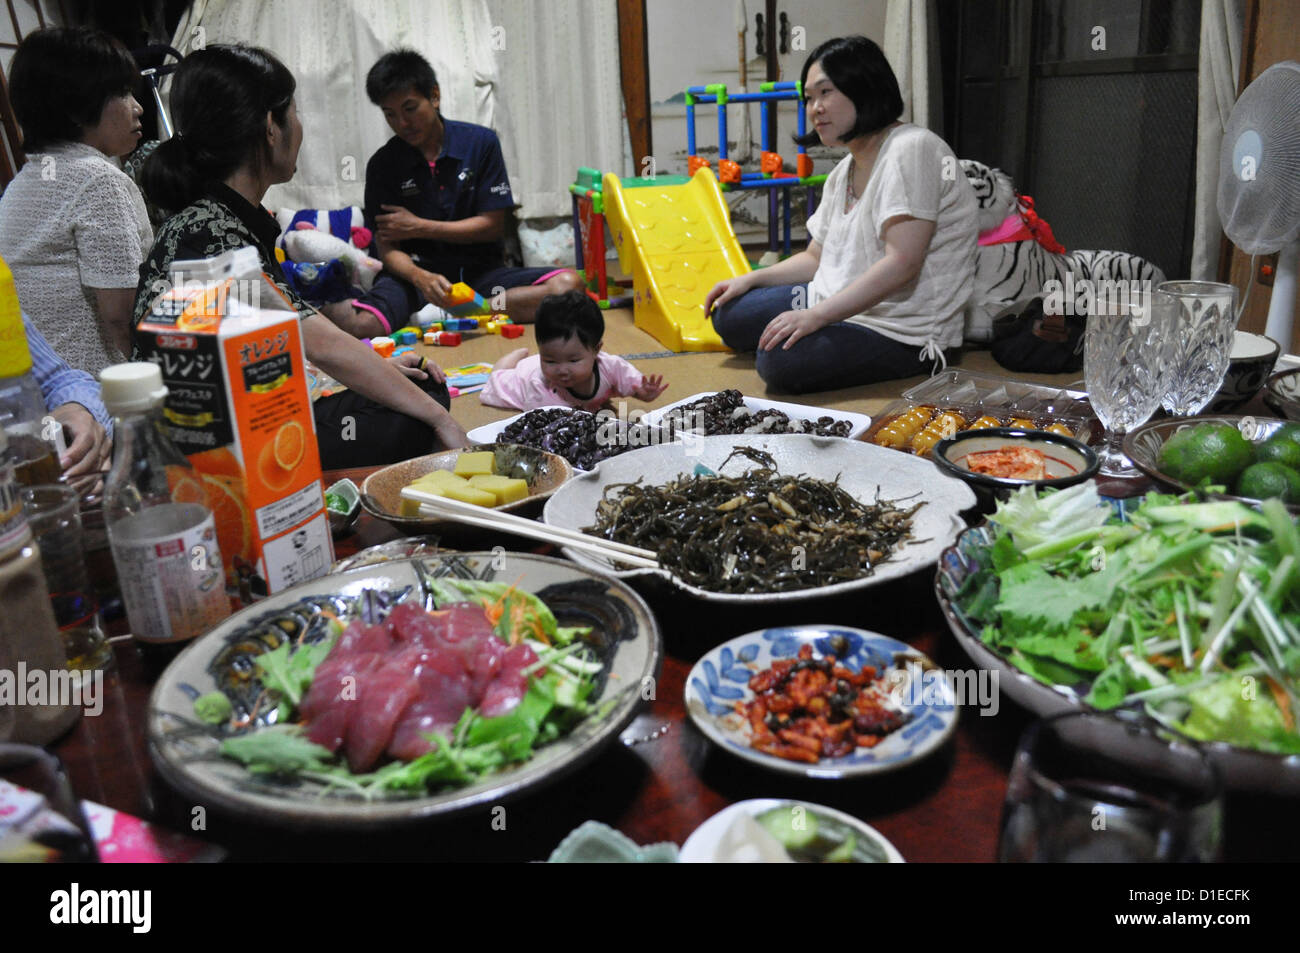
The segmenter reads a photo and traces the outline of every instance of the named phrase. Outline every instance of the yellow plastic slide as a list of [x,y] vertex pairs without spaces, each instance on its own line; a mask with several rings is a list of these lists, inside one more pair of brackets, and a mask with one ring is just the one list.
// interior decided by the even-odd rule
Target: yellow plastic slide
[[728,208],[711,170],[701,169],[687,182],[678,177],[663,178],[664,185],[653,179],[622,179],[611,173],[605,175],[602,186],[605,212],[623,271],[633,277],[635,323],[672,351],[727,351],[702,309],[706,294],[719,281],[751,270],[731,227]]

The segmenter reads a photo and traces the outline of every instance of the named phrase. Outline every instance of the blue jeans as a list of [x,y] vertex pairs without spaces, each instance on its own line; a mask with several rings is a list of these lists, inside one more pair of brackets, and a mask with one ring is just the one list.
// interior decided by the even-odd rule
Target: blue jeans
[[771,351],[756,350],[765,326],[779,314],[791,309],[797,294],[800,301],[807,301],[807,285],[785,285],[754,289],[715,310],[713,320],[714,328],[727,345],[737,351],[756,351],[756,370],[771,390],[793,394],[837,389],[929,373],[930,362],[921,358],[922,347],[906,345],[862,326],[846,322],[835,323],[800,339],[788,351],[779,345]]

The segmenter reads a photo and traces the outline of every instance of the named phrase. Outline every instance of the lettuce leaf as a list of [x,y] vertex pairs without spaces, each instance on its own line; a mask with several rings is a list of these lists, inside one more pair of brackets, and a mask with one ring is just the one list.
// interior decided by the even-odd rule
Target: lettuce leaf
[[996,512],[988,518],[1014,537],[1019,548],[1023,550],[1048,541],[1057,540],[1100,527],[1112,516],[1112,509],[1103,503],[1097,492],[1095,481],[1088,481],[1063,490],[1039,492],[1032,486],[1022,487],[998,505]]

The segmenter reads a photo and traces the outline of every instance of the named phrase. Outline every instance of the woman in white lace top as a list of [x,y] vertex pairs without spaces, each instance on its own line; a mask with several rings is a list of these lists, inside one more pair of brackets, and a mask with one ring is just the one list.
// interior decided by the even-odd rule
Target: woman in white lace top
[[131,318],[140,266],[153,241],[141,194],[115,160],[131,152],[139,140],[142,109],[132,94],[139,78],[135,62],[121,43],[100,31],[78,28],[42,30],[29,35],[15,53],[10,72],[9,95],[22,130],[27,162],[0,198],[0,254],[12,269],[21,305],[59,355],[75,368],[97,375],[104,367],[127,359]]

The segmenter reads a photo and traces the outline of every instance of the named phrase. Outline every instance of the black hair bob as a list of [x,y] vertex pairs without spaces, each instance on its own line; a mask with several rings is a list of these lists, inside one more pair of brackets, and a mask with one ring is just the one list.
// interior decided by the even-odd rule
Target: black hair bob
[[543,298],[538,307],[534,323],[535,340],[540,344],[552,340],[563,340],[575,335],[584,347],[593,350],[604,340],[605,324],[600,308],[583,290],[573,290],[562,294],[552,295]]
[[41,29],[24,38],[14,55],[9,72],[9,97],[22,132],[25,152],[41,152],[58,143],[80,141],[87,129],[98,124],[105,105],[111,98],[132,93],[138,88],[140,78],[137,64],[123,44],[111,35],[95,29],[78,27]]
[[412,89],[429,99],[438,87],[435,71],[427,60],[416,51],[406,48],[400,48],[384,54],[369,70],[366,80],[367,97],[376,105],[381,105],[382,101],[394,93]]
[[[876,132],[898,119],[903,111],[903,102],[896,77],[880,47],[869,39],[859,35],[828,39],[810,53],[801,71],[800,88],[805,88],[809,68],[820,61],[822,70],[839,91],[852,101],[856,110],[856,122],[845,141]],[[794,137],[797,143],[804,146],[819,145],[822,139],[814,129],[800,137]]]
[[206,191],[208,183],[222,181],[250,161],[256,165],[270,160],[266,135],[267,113],[283,128],[297,85],[292,73],[272,53],[256,47],[215,44],[188,54],[175,71],[170,99],[175,135],[157,148],[142,168],[141,187],[151,202],[172,213],[187,207]]

